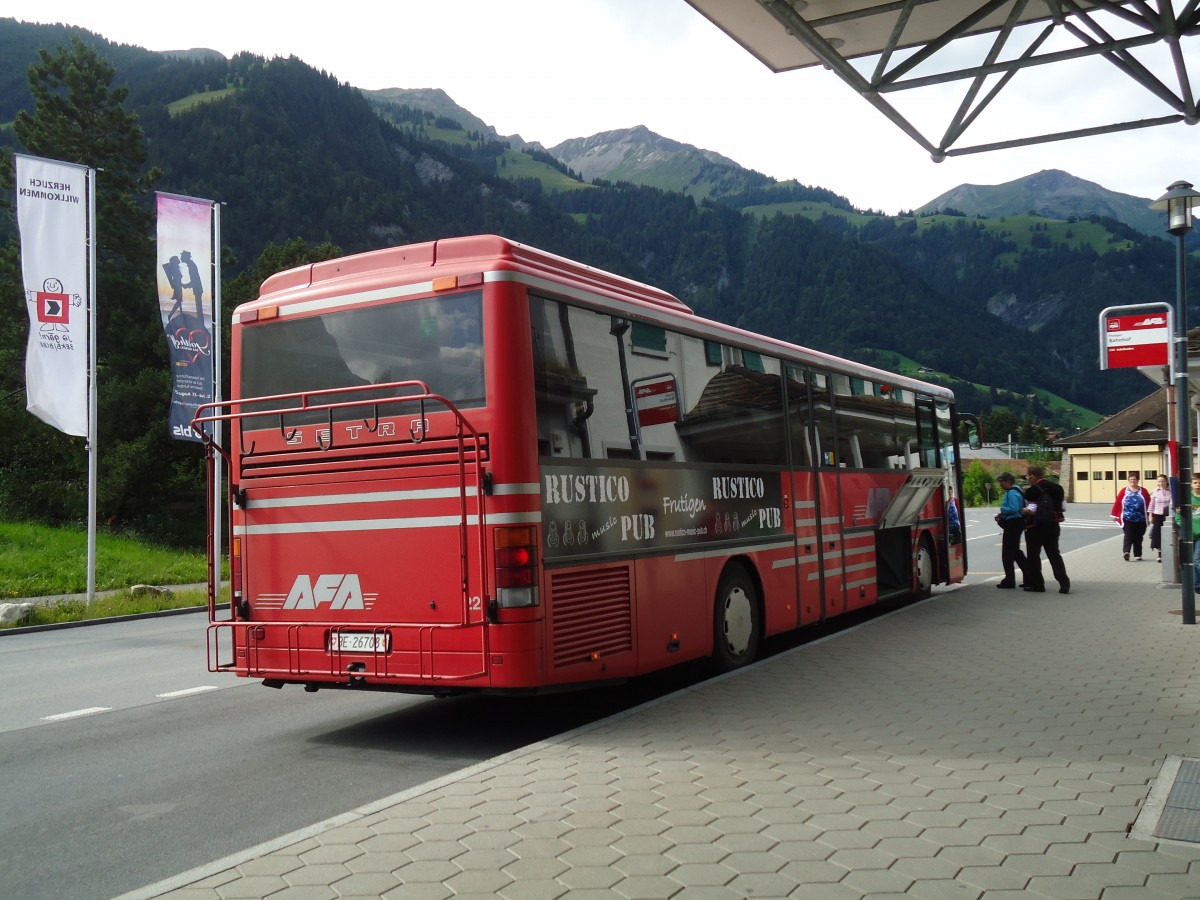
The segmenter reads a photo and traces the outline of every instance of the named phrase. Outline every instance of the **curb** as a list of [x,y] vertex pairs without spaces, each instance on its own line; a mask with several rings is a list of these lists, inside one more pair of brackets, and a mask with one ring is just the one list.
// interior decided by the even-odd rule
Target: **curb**
[[199,612],[207,610],[207,606],[195,606],[119,616],[26,626],[21,626],[9,628],[0,628],[0,638],[9,635],[39,632],[123,622]]

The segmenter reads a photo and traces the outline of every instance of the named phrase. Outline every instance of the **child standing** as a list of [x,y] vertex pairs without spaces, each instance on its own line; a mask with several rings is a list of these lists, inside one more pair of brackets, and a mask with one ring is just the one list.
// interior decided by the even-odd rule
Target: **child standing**
[[1150,532],[1150,546],[1152,550],[1157,551],[1158,561],[1162,563],[1161,529],[1171,509],[1172,497],[1169,487],[1169,481],[1166,475],[1160,475],[1157,480],[1157,486],[1150,496],[1149,510],[1151,519]]

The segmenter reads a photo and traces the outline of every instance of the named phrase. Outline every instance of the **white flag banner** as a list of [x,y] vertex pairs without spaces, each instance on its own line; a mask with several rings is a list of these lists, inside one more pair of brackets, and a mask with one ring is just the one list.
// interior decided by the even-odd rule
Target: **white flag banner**
[[88,234],[87,167],[16,154],[16,194],[24,292],[30,323],[26,362],[27,410],[66,434],[88,436],[88,350],[87,315],[89,307]]

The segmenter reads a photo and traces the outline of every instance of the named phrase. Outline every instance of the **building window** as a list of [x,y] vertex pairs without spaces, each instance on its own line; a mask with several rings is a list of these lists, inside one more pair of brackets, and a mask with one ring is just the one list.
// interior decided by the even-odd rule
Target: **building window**
[[1076,477],[1077,481],[1088,481],[1089,473],[1085,471],[1080,471],[1076,473]]
[[631,342],[634,349],[651,351],[666,354],[666,331],[662,328],[635,321],[632,323]]

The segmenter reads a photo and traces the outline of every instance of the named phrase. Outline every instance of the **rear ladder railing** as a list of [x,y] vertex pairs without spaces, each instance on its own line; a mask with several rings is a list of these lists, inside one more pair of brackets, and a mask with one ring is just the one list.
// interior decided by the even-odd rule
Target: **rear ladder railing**
[[[468,478],[473,475],[478,519],[476,557],[484,610],[491,595],[486,564],[485,497],[490,482],[484,468],[483,438],[458,407],[444,396],[431,392],[424,381],[408,380],[371,385],[304,391],[204,404],[198,407],[191,423],[206,447],[206,465],[210,484],[222,459],[227,470],[226,504],[231,524],[234,504],[244,507],[245,495],[234,475],[242,472],[244,462],[256,454],[257,442],[252,440],[248,450],[245,445],[246,422],[278,417],[280,433],[285,441],[297,434],[297,428],[288,431],[284,416],[302,412],[326,414],[327,438],[318,437],[317,453],[326,453],[335,448],[333,424],[335,411],[367,409],[370,413],[362,417],[363,426],[370,434],[377,434],[381,420],[380,407],[386,404],[418,404],[418,417],[410,420],[406,436],[396,429],[394,438],[384,437],[371,443],[373,448],[404,445],[418,445],[437,438],[428,432],[428,406],[442,406],[452,414],[454,425],[452,437],[456,451],[459,491],[460,572],[460,582],[464,625],[470,617],[470,578]],[[220,581],[220,551],[214,545],[212,491],[209,495],[208,576],[208,602],[210,623],[216,621]],[[228,423],[228,446],[220,446],[206,426],[220,422]],[[230,615],[236,620],[238,584],[233,570],[234,560],[231,553],[231,584]],[[338,395],[389,392],[390,395],[337,400]],[[235,431],[238,448],[236,462],[232,448]]]

